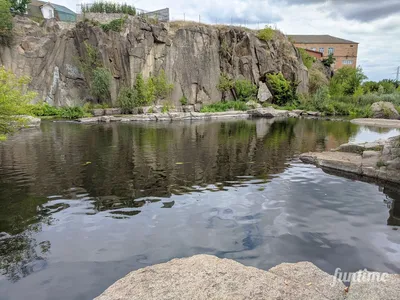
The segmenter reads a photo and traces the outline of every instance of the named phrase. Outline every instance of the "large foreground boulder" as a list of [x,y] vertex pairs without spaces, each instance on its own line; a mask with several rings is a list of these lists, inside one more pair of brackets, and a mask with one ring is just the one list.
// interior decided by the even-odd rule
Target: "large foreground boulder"
[[400,119],[400,117],[399,113],[391,102],[384,102],[380,101],[382,102],[377,102],[372,104],[371,107],[372,115],[373,118],[388,119]]
[[220,259],[214,256],[206,255],[197,255],[189,258],[175,259],[168,262],[144,268],[130,273],[115,283],[96,299],[100,300],[147,299],[219,299],[286,299],[345,299],[345,286],[340,281],[333,285],[334,277],[322,271],[311,263],[305,262],[294,264],[283,264],[274,268],[267,272],[253,267],[248,267],[229,259]]

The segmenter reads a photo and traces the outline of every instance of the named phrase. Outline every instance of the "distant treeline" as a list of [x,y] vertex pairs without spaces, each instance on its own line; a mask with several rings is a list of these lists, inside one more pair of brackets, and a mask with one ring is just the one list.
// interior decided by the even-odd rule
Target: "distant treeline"
[[122,4],[104,1],[97,1],[91,4],[82,4],[82,13],[121,13],[131,15],[133,16],[136,15],[136,11],[135,7],[127,4],[126,3]]

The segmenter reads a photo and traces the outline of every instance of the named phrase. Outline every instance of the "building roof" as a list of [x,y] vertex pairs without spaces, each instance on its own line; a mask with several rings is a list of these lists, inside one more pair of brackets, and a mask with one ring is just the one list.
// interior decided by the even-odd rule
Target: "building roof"
[[297,43],[310,44],[359,44],[356,42],[352,41],[343,39],[328,35],[287,35]]
[[46,2],[33,0],[27,5],[31,6],[40,7],[44,5],[45,3],[46,5]]

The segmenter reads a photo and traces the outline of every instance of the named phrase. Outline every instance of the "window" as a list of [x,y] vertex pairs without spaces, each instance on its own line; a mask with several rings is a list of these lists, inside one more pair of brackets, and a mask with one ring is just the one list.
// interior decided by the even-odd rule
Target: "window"
[[344,60],[342,61],[343,65],[352,65],[353,63],[353,61],[351,60]]
[[322,46],[320,49],[319,47],[319,52],[322,53],[324,53],[324,48]]
[[313,51],[316,51],[316,48],[314,47],[310,49]]
[[334,54],[334,48],[328,48],[328,55],[333,54]]

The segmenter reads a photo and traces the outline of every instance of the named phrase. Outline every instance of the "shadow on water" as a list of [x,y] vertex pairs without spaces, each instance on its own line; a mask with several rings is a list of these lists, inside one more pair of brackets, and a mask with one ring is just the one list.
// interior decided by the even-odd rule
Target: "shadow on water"
[[[195,195],[202,195],[227,193],[232,197],[240,193],[241,189],[253,185],[257,186],[256,191],[245,195],[243,199],[253,199],[248,203],[241,203],[241,209],[246,205],[257,204],[269,191],[268,184],[277,178],[284,176],[294,157],[303,152],[329,150],[356,137],[361,128],[348,122],[337,122],[291,119],[283,121],[261,120],[247,120],[216,122],[85,125],[69,123],[43,123],[40,130],[22,132],[0,145],[0,233],[0,272],[9,280],[14,282],[47,267],[47,257],[51,252],[52,240],[40,239],[42,227],[50,228],[59,222],[54,216],[64,214],[107,217],[101,221],[121,222],[132,218],[147,218],[144,213],[148,207],[172,209],[170,213],[176,212],[177,196],[189,203]],[[233,208],[212,211],[212,218],[195,220],[199,224],[206,222],[205,228],[221,228],[222,232],[233,229],[240,223],[247,234],[240,240],[241,247],[233,251],[217,250],[216,255],[225,256],[235,252],[250,251],[265,243],[266,236],[257,236],[254,224],[278,207],[279,197],[290,192],[281,184],[277,199],[269,201],[272,209],[235,217]],[[386,196],[389,217],[387,225],[400,226],[400,192],[394,188],[384,187],[382,191]],[[295,174],[290,176],[289,183],[299,181]],[[193,245],[194,252],[208,249]],[[316,209],[305,203],[304,211]],[[189,219],[187,227],[194,226]],[[221,199],[214,195],[217,204]],[[273,238],[277,234],[273,232],[269,238]],[[246,254],[247,259],[253,254]]]

